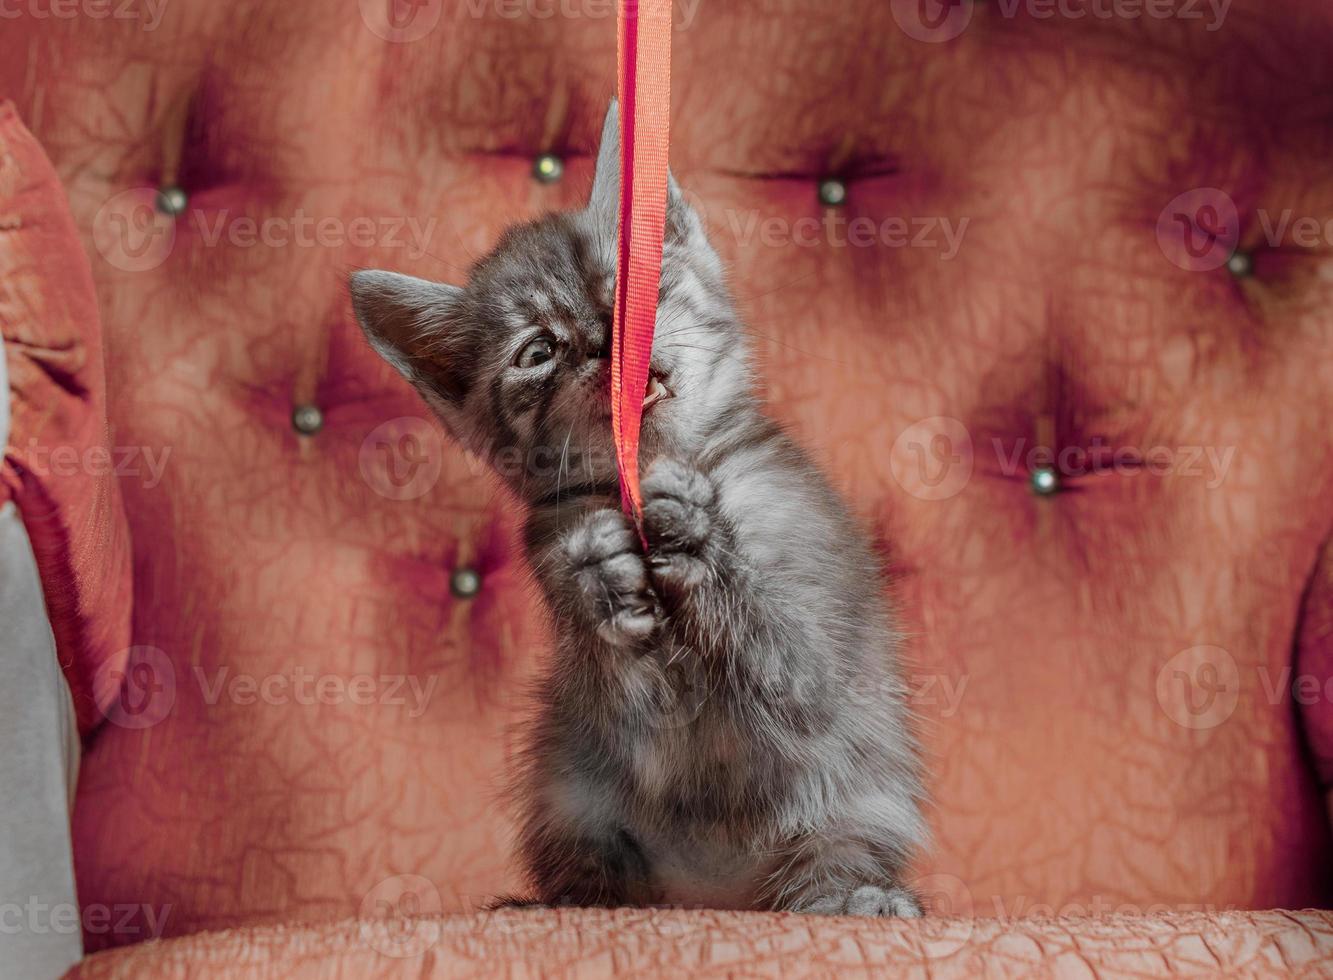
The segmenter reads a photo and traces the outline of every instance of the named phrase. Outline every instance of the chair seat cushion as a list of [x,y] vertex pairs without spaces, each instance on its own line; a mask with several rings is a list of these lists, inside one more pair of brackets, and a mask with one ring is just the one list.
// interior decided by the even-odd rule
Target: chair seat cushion
[[392,978],[689,976],[696,977],[911,976],[951,977],[1020,976],[1326,975],[1333,969],[1333,913],[1320,912],[1188,913],[1016,919],[927,918],[923,920],[822,918],[785,914],[643,910],[505,911],[501,912],[414,919],[345,921],[307,926],[239,929],[129,947],[92,956],[68,976],[80,980],[107,978],[310,978]]

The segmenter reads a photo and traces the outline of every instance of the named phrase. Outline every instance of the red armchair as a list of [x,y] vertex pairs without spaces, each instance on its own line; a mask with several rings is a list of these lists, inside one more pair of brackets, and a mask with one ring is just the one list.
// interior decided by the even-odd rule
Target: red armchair
[[[514,542],[517,517],[478,464],[445,441],[407,389],[359,340],[343,283],[347,270],[370,265],[455,281],[508,222],[581,202],[615,66],[612,5],[419,0],[390,25],[382,5],[178,1],[128,17],[15,18],[0,36],[0,84],[54,160],[90,257],[103,321],[112,442],[142,459],[119,483],[133,543],[133,644],[149,670],[139,696],[149,724],[105,723],[87,739],[73,828],[81,902],[127,913],[118,925],[85,929],[89,950],[186,937],[92,956],[84,975],[208,975],[224,961],[251,975],[374,975],[694,968],[706,973],[894,964],[960,974],[976,972],[1328,969],[1330,916],[1243,911],[1328,906],[1332,889],[1328,787],[1333,774],[1333,452],[1333,227],[1333,16],[1314,3],[1177,4],[1169,16],[1105,4],[959,4],[932,28],[914,1],[678,3],[672,161],[729,264],[777,412],[824,461],[887,555],[910,642],[912,693],[928,755],[935,845],[918,863],[919,887],[946,918],[923,923],[832,921],[690,912],[474,913],[490,896],[519,888],[498,788],[545,636]],[[426,919],[360,925],[388,909],[421,912]],[[560,158],[559,180],[533,178],[541,154]]]

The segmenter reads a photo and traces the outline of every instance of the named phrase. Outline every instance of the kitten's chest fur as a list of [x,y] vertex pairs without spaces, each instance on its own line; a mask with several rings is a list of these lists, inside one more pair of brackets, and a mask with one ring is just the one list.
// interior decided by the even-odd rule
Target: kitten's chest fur
[[612,764],[611,775],[591,791],[605,794],[605,818],[632,837],[652,870],[655,903],[684,907],[753,909],[757,885],[773,870],[778,843],[800,832],[802,821],[813,817],[811,803],[827,796],[818,789],[819,778],[799,760],[817,754],[816,746],[789,730],[774,732],[748,718],[735,674],[723,658],[686,645],[689,638],[684,629],[669,623],[659,648],[641,657],[621,675],[654,692],[656,708],[648,724],[610,734],[603,757]]
[[623,778],[617,795],[615,819],[634,839],[653,871],[656,902],[677,907],[739,909],[753,908],[756,885],[772,870],[774,845],[787,831],[779,814],[790,809],[783,801],[787,787],[771,782],[776,763],[769,748],[755,742],[755,732],[746,732],[724,694],[689,684],[671,687],[676,700],[657,727],[627,739]]
[[759,883],[772,871],[773,857],[749,848],[740,848],[729,842],[718,842],[700,838],[681,839],[670,837],[656,838],[649,836],[639,842],[653,868],[655,892],[653,903],[679,908],[699,908],[745,910],[755,907],[755,898]]
[[737,705],[735,692],[728,689],[717,665],[705,663],[697,653],[690,652],[664,671],[655,662],[640,663],[646,684],[659,694],[661,710],[652,714],[650,723],[624,735],[625,808],[650,824],[654,816],[699,836],[722,835],[727,829],[747,839],[753,836],[745,816],[764,803],[766,811],[783,790],[769,782],[776,762],[773,747],[763,745],[760,732],[747,728]]

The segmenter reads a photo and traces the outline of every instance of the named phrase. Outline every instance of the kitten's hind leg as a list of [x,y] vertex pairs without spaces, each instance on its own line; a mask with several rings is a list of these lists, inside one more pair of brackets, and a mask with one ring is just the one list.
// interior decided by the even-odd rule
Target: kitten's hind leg
[[524,833],[523,851],[528,873],[537,897],[533,903],[547,906],[609,907],[652,904],[648,864],[640,848],[628,833],[621,831],[598,834],[582,832],[547,821],[542,821]]
[[834,834],[829,836],[809,835],[795,842],[783,853],[781,862],[763,888],[767,908],[808,914],[880,917],[920,917],[923,913],[917,897],[900,884],[894,854],[864,838]]
[[512,896],[502,896],[488,902],[482,909],[488,912],[518,909],[545,910],[551,908],[535,899]]
[[908,889],[898,886],[863,885],[848,893],[838,891],[816,897],[806,903],[790,910],[808,914],[915,918],[923,915],[919,900]]

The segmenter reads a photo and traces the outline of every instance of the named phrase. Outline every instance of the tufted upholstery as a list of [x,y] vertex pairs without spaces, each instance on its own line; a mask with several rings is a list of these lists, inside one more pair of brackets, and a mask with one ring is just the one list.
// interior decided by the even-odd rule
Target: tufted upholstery
[[[1331,894],[1328,783],[1333,777],[1333,463],[1327,426],[1333,404],[1333,243],[1265,239],[1280,214],[1333,219],[1333,17],[1315,4],[1235,0],[1217,31],[1204,19],[1034,17],[1028,5],[976,4],[958,38],[932,44],[898,28],[910,5],[859,0],[705,0],[678,7],[673,164],[729,262],[776,412],[819,454],[888,555],[910,643],[914,700],[929,758],[935,844],[917,869],[937,907],[1015,920],[1045,911],[1248,909],[1327,904]],[[56,162],[91,257],[105,326],[110,414],[115,444],[170,452],[159,482],[145,472],[120,481],[134,542],[134,644],[154,651],[153,726],[106,725],[88,742],[74,824],[81,901],[168,907],[164,933],[343,917],[370,910],[395,875],[420,875],[423,911],[462,911],[517,885],[498,788],[545,635],[515,549],[516,516],[475,462],[441,441],[412,394],[360,343],[342,282],[348,269],[373,265],[455,281],[510,221],[581,202],[615,66],[611,20],[472,0],[422,0],[419,16],[440,20],[422,39],[389,44],[375,3],[172,0],[152,30],[147,19],[8,19],[0,37],[0,83]],[[1181,258],[1167,204],[1193,188],[1218,188],[1234,205],[1249,276]],[[1056,495],[1032,493],[1033,447],[1116,451],[1116,465],[1064,464]],[[909,244],[847,245],[851,228],[791,224],[828,215],[906,221]],[[186,216],[146,218],[153,188],[174,183],[190,195]],[[146,938],[147,921],[87,933],[92,949]],[[567,159],[563,181],[534,182],[531,159],[547,150]],[[478,568],[484,585],[475,599],[450,594],[452,569]],[[825,174],[845,180],[846,204],[826,213],[815,192]],[[323,427],[300,435],[290,421],[295,406],[318,405]],[[296,242],[300,218],[330,219],[318,244]],[[268,244],[250,242],[242,219],[273,220]],[[324,695],[299,697],[297,676],[329,678]],[[359,704],[336,684],[370,676]],[[417,249],[404,218],[431,230]]]

